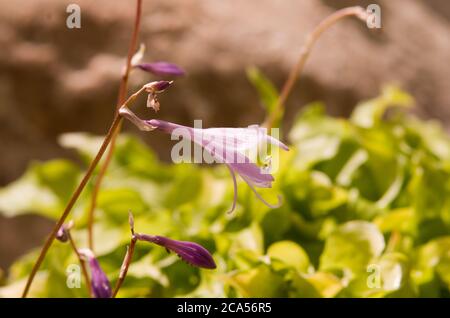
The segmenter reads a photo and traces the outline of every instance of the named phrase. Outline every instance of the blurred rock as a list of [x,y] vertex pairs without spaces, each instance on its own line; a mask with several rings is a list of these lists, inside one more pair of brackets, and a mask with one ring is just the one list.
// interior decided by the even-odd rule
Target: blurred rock
[[[73,1],[49,0],[24,0],[18,3],[1,0],[0,20],[0,141],[6,151],[0,158],[0,183],[4,184],[19,176],[30,159],[45,159],[64,154],[55,142],[61,132],[83,130],[101,134],[107,129],[116,99],[116,92],[130,36],[134,11],[133,1],[77,1],[81,8],[82,29],[68,29],[65,24],[67,5]],[[146,60],[166,60],[179,64],[188,71],[188,77],[177,81],[175,86],[162,97],[162,111],[157,115],[163,118],[189,124],[194,119],[203,118],[205,126],[244,125],[260,122],[263,116],[256,94],[245,78],[245,67],[255,65],[263,69],[277,85],[281,86],[290,68],[295,62],[306,35],[319,21],[339,7],[353,5],[356,1],[281,1],[263,0],[241,1],[177,0],[145,1],[140,41],[147,45]],[[417,97],[419,114],[440,119],[446,124],[450,122],[449,92],[446,82],[450,74],[448,59],[450,54],[449,3],[445,1],[399,1],[379,1],[382,9],[382,31],[373,31],[355,19],[341,22],[323,35],[318,43],[288,104],[288,113],[293,114],[306,103],[315,100],[324,100],[333,114],[346,116],[358,100],[375,96],[383,82],[397,82]],[[135,72],[132,83],[136,86],[152,79],[149,75]],[[169,144],[147,136],[147,140],[165,153]],[[373,1],[358,1],[365,6]]]

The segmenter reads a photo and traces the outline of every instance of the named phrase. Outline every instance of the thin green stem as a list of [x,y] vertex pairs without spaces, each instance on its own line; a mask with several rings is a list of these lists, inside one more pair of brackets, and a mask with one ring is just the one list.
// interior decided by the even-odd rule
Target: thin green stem
[[[88,244],[90,249],[94,252],[94,240],[93,229],[95,209],[96,207],[98,195],[103,180],[112,158],[115,148],[117,137],[120,132],[122,124],[120,124],[112,137],[108,151],[96,179],[91,197],[91,200],[88,212],[88,220],[87,224],[88,232]],[[142,9],[142,0],[136,0],[136,10],[133,31],[128,51],[125,68],[120,84],[118,96],[118,102],[115,111],[117,113],[120,107],[124,102],[128,91],[128,80],[131,68],[131,61],[136,49],[138,36],[139,34]]]
[[127,274],[133,256],[136,243],[137,240],[133,233],[130,243],[130,244],[127,248],[127,249],[121,268],[118,280],[115,286],[113,293],[112,298],[115,298],[123,283]]

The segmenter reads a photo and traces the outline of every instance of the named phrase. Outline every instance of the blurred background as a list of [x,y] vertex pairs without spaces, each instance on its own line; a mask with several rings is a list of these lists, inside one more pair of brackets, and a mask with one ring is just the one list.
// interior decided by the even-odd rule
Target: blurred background
[[[127,51],[134,13],[134,1],[84,0],[26,0],[14,1],[0,0],[0,186],[4,186],[21,175],[31,161],[58,157],[75,158],[74,154],[58,146],[57,137],[63,132],[80,131],[104,134],[112,118],[121,73]],[[173,88],[161,97],[162,108],[157,117],[185,124],[192,124],[194,119],[203,119],[204,126],[244,126],[261,122],[264,114],[255,91],[247,79],[245,69],[253,65],[258,67],[280,88],[296,60],[306,35],[325,17],[339,8],[356,4],[367,6],[374,1],[284,0],[227,0],[154,0],[144,2],[140,41],[148,47],[144,61],[163,60],[179,64],[189,75],[177,81]],[[448,129],[450,122],[450,93],[448,81],[450,77],[450,2],[443,0],[398,0],[394,1],[377,1],[382,11],[382,30],[370,30],[361,22],[350,19],[339,23],[322,36],[306,65],[305,70],[287,104],[286,126],[290,125],[289,119],[306,103],[318,100],[325,101],[329,113],[338,116],[348,116],[357,101],[377,96],[383,83],[396,83],[414,96],[417,102],[415,111],[421,118],[438,118]],[[13,260],[32,247],[39,245],[53,223],[36,216],[0,217],[0,267],[6,269]],[[67,29],[66,24],[66,6],[76,2],[81,8],[81,29]],[[163,160],[168,160],[170,140],[146,136],[145,140],[157,150]],[[137,72],[132,75],[131,89],[156,78]],[[125,130],[135,129],[127,124]]]

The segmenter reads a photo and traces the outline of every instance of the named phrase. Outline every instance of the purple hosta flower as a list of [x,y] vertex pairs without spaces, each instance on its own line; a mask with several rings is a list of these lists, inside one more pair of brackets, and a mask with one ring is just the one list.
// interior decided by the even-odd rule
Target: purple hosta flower
[[196,243],[187,241],[180,241],[160,236],[149,235],[136,233],[134,237],[138,240],[150,242],[161,246],[166,248],[168,251],[172,251],[178,255],[182,259],[191,265],[203,268],[210,269],[215,269],[216,265],[212,256],[207,249]]
[[144,44],[141,44],[139,49],[133,56],[131,60],[131,67],[142,69],[141,70],[149,72],[155,75],[164,76],[181,76],[185,74],[185,73],[181,68],[176,65],[172,63],[161,61],[149,63],[143,63],[141,62],[144,56],[146,48]]
[[160,107],[160,104],[157,98],[157,94],[159,94],[163,92],[169,87],[173,84],[173,81],[166,81],[162,80],[164,81],[156,81],[149,83],[145,85],[145,89],[148,94],[147,105],[147,107],[151,108],[155,110],[155,112],[159,111]]
[[151,73],[155,75],[162,76],[181,76],[185,75],[185,72],[181,68],[176,65],[172,63],[161,61],[157,61],[159,62],[145,63],[141,63],[133,65],[134,67]]
[[278,203],[274,205],[270,204],[263,199],[256,190],[255,187],[266,188],[271,188],[274,178],[269,171],[260,167],[250,160],[248,153],[263,143],[275,145],[287,151],[289,150],[287,146],[278,140],[266,134],[266,129],[255,125],[247,128],[213,128],[205,129],[188,127],[160,120],[153,119],[146,121],[142,121],[150,128],[147,130],[158,129],[164,132],[172,134],[175,130],[179,129],[181,135],[188,138],[205,149],[214,160],[219,163],[224,163],[228,166],[233,179],[234,191],[234,199],[230,213],[235,209],[237,198],[237,185],[235,173],[239,174],[252,190],[259,199],[268,206],[272,208],[278,207],[281,203],[281,198],[278,196]]
[[93,294],[95,298],[111,298],[112,294],[111,286],[109,281],[106,275],[101,268],[98,261],[91,250],[86,248],[87,249],[80,249],[79,254],[87,259],[88,264],[90,268],[91,276],[91,285]]

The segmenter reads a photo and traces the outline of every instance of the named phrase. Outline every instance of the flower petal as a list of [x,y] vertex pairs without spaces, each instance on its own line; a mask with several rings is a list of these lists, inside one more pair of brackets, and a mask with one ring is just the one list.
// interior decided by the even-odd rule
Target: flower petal
[[112,298],[112,291],[110,283],[106,275],[101,268],[98,261],[91,250],[86,248],[87,249],[80,249],[79,254],[87,258],[91,273],[91,285],[93,294],[95,298]]
[[255,164],[251,163],[233,163],[229,164],[233,170],[239,174],[240,176],[244,178],[255,186],[262,188],[272,188],[272,182],[274,181],[274,177],[269,173],[265,173],[260,167]]
[[233,183],[234,192],[233,197],[233,201],[231,209],[226,213],[232,213],[235,209],[237,201],[237,183],[235,174],[232,168],[228,165],[227,166],[228,168],[232,177]]
[[148,124],[166,133],[171,134],[174,130],[179,128],[182,129],[186,129],[190,132],[191,138],[192,139],[193,138],[192,133],[193,129],[190,127],[185,126],[161,120],[153,119],[144,121]]
[[148,83],[144,86],[147,92],[152,93],[161,93],[164,91],[173,84],[173,81],[168,81],[162,80],[160,81],[155,81]]
[[277,195],[278,201],[276,204],[271,204],[266,201],[256,190],[251,182],[249,182],[244,176],[243,178],[245,182],[246,182],[258,199],[270,208],[279,208],[282,204],[282,199],[281,195]]
[[111,287],[110,283],[106,275],[101,268],[96,258],[89,259],[89,265],[91,269],[91,281],[92,289],[93,293],[96,298],[111,298],[112,294]]
[[278,195],[278,203],[275,205],[271,204],[264,200],[254,187],[267,188],[271,188],[274,178],[271,174],[254,163],[247,157],[245,151],[254,147],[258,147],[261,142],[267,142],[277,146],[285,150],[289,150],[285,144],[265,133],[265,129],[257,126],[252,126],[248,128],[211,128],[205,129],[193,128],[159,120],[153,119],[146,122],[147,124],[157,128],[167,133],[171,133],[178,128],[183,128],[187,130],[192,141],[205,149],[217,162],[227,164],[231,172],[233,180],[235,193],[231,211],[235,210],[237,185],[234,173],[238,173],[250,187],[255,194],[263,203],[272,208],[280,207],[282,200]]
[[286,145],[277,139],[267,134],[267,129],[257,125],[253,125],[246,128],[212,128],[202,129],[202,133],[205,139],[210,140],[220,140],[224,143],[224,147],[231,147],[239,152],[243,152],[258,146],[262,143],[265,142],[272,144],[281,148],[286,151],[290,150]]
[[145,71],[149,72],[155,75],[163,76],[167,75],[172,76],[180,76],[185,75],[185,72],[181,68],[176,65],[172,63],[161,61],[160,62],[146,63],[140,63],[133,66]]

